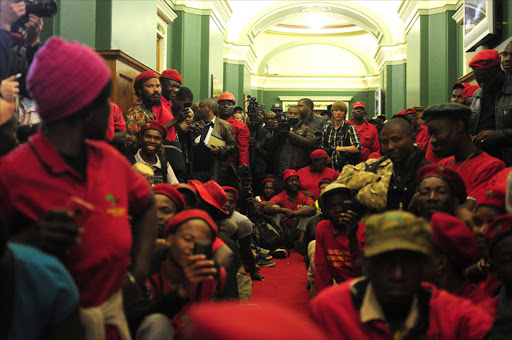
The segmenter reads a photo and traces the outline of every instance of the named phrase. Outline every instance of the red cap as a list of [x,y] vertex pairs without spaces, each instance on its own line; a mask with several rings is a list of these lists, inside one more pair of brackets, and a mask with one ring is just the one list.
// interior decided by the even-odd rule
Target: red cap
[[219,97],[218,102],[224,100],[228,101],[232,101],[235,106],[236,102],[235,99],[232,93],[225,91],[227,92],[222,93]]
[[486,233],[486,240],[489,247],[490,248],[498,241],[504,237],[512,234],[512,214],[505,214],[507,215],[502,215],[494,219],[488,226]]
[[272,178],[267,178],[262,181],[262,185],[267,182],[271,182],[272,183],[276,186],[277,184],[276,180]]
[[452,261],[459,265],[464,269],[480,260],[480,252],[473,234],[466,224],[455,217],[445,213],[437,212],[432,215],[430,224],[432,229],[432,234],[434,241]]
[[204,184],[196,180],[189,180],[188,184],[192,185],[197,191],[199,196],[205,201],[209,204],[215,207],[227,215],[228,213],[223,210],[222,208],[227,201],[227,196],[225,192],[219,184],[212,180],[205,183]]
[[310,157],[312,160],[317,159],[329,158],[329,157],[326,151],[321,149],[317,149],[313,151],[312,151],[310,155]]
[[212,230],[215,238],[218,233],[218,227],[211,217],[203,210],[195,209],[189,209],[191,210],[186,210],[179,213],[172,217],[165,228],[164,237],[167,238],[167,236],[175,231],[180,225],[189,220],[194,219],[200,219],[206,222]]
[[183,210],[185,206],[185,202],[182,195],[181,194],[177,189],[170,185],[166,183],[159,183],[152,188],[154,194],[159,194],[167,196],[170,199],[176,204],[179,213]]
[[489,205],[500,209],[504,211],[506,210],[505,203],[506,192],[505,191],[506,187],[495,186],[490,187],[477,198],[476,206],[485,205]]
[[47,122],[59,120],[72,115],[86,107],[96,98],[111,79],[111,73],[103,58],[87,46],[74,42],[68,42],[56,37],[52,37],[40,48],[29,68],[26,80],[27,87],[36,103],[36,110],[43,121]]
[[168,69],[164,71],[163,71],[161,75],[162,78],[165,78],[177,81],[178,82],[179,82],[181,86],[183,84],[183,80],[181,76],[178,72],[177,70],[172,69]]
[[471,84],[467,83],[464,83],[459,82],[455,83],[452,87],[452,89],[454,89],[458,87],[461,87],[466,88]]
[[152,121],[148,121],[140,127],[140,136],[142,136],[146,130],[150,130],[151,129],[159,131],[162,135],[162,139],[165,139],[167,135],[167,129],[164,125],[157,121],[153,120]]
[[464,100],[469,97],[472,97],[476,91],[477,90],[481,87],[477,85],[470,85],[466,87],[465,87],[463,91],[462,92],[462,99]]
[[364,107],[366,107],[364,102],[358,101],[353,104],[353,108],[360,107],[366,108]]
[[483,50],[477,53],[469,63],[469,67],[476,70],[490,68],[500,63],[500,59],[499,52],[493,49],[486,49],[488,50]]
[[445,180],[451,187],[454,195],[458,198],[459,202],[464,202],[467,197],[466,187],[464,182],[460,175],[455,171],[451,169],[443,167],[444,166],[433,164],[428,164],[421,168],[417,176],[417,180],[418,186],[422,180],[428,177],[434,176],[439,177]]
[[134,83],[134,88],[136,88],[140,85],[141,85],[148,80],[152,78],[157,78],[159,77],[157,73],[153,71],[147,71],[143,72],[136,77]]
[[404,113],[405,115],[410,114],[417,114],[417,111],[413,108],[409,108],[405,110]]
[[234,197],[238,200],[239,195],[238,191],[234,188],[229,186],[222,186],[222,188],[227,194],[227,192],[231,192],[236,196]]
[[300,178],[300,177],[295,170],[291,169],[287,169],[289,170],[285,170],[282,174],[283,178],[283,182],[287,180],[287,179],[291,177],[296,176]]
[[216,339],[233,340],[245,339],[250,340],[270,340],[281,339],[312,340],[328,339],[313,321],[290,308],[279,305],[274,302],[269,301],[259,305],[242,305],[238,302],[228,302],[195,304],[190,308],[188,315],[190,319],[185,327],[184,332],[189,340],[212,340]]
[[396,113],[398,114],[395,115],[405,115],[406,113],[405,114],[406,110],[402,110]]

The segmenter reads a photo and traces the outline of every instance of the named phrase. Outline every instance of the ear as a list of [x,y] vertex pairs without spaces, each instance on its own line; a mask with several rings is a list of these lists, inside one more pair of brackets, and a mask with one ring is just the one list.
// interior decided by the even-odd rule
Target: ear
[[175,235],[171,233],[166,239],[165,242],[166,240],[166,245],[169,247],[171,247],[175,240]]

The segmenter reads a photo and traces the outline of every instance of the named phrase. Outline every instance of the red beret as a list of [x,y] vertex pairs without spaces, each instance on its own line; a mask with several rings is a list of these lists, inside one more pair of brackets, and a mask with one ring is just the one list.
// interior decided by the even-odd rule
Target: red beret
[[471,84],[467,83],[464,83],[459,82],[455,83],[452,87],[452,89],[454,89],[458,87],[466,88],[467,87]]
[[452,261],[459,265],[464,269],[480,260],[480,252],[473,234],[466,224],[455,217],[445,213],[437,212],[432,215],[430,224],[434,241]]
[[281,339],[312,340],[329,339],[312,321],[290,308],[269,301],[261,306],[251,305],[241,305],[237,302],[204,303],[193,305],[190,309],[188,315],[190,319],[184,330],[184,334],[187,334],[187,339],[194,340],[212,340],[216,339],[233,340],[245,339],[250,340],[270,340]]
[[204,184],[196,180],[189,180],[188,183],[197,190],[199,196],[205,201],[209,204],[215,207],[227,215],[228,213],[223,210],[222,208],[227,201],[227,196],[224,190],[215,181],[211,180],[205,183]]
[[185,202],[183,197],[179,191],[177,189],[170,185],[166,183],[159,183],[152,188],[154,194],[159,194],[167,196],[170,199],[176,204],[179,213],[183,210],[185,206]]
[[285,170],[282,174],[283,178],[283,181],[285,181],[289,178],[295,176],[300,177],[295,170],[291,169],[287,169],[289,170]]
[[488,49],[487,50],[483,50],[477,53],[469,63],[469,67],[476,70],[490,68],[500,63],[500,58],[498,50]]
[[418,112],[413,108],[409,108],[405,110],[404,113],[405,115],[410,114],[415,114]]
[[512,235],[512,214],[505,214],[507,215],[502,215],[494,219],[488,226],[486,233],[486,241],[490,249],[497,241],[498,241],[505,237],[505,236]]
[[276,180],[272,178],[267,178],[262,181],[262,185],[267,182],[271,182],[272,183],[276,186],[277,184]]
[[146,130],[152,129],[155,130],[159,131],[162,135],[162,139],[165,139],[167,135],[167,129],[164,125],[157,121],[153,120],[152,121],[148,121],[140,127],[140,136],[142,136]]
[[358,101],[353,104],[353,108],[360,107],[366,108],[364,107],[366,107],[364,102]]
[[434,176],[439,177],[445,180],[451,187],[454,195],[458,198],[459,202],[463,202],[467,199],[467,194],[465,184],[463,180],[459,174],[455,171],[451,169],[443,167],[444,166],[433,164],[428,164],[421,168],[417,175],[417,179],[418,187],[422,180],[428,177]]
[[200,219],[206,222],[212,230],[214,238],[218,233],[218,227],[209,214],[202,210],[196,209],[189,209],[191,210],[186,210],[179,213],[172,217],[165,229],[164,236],[166,239],[168,235],[175,232],[175,231],[180,225],[189,220],[196,219]]
[[462,99],[464,100],[469,97],[472,97],[476,91],[477,90],[481,87],[477,85],[470,85],[466,87],[465,87],[463,91],[462,92]]
[[395,115],[405,115],[406,113],[405,114],[406,110],[402,110],[396,113],[398,114]]
[[152,78],[157,78],[159,77],[157,73],[153,71],[147,71],[143,72],[136,77],[134,83],[134,88],[136,88],[140,85],[141,85],[148,80]]
[[329,157],[326,151],[321,149],[317,149],[313,151],[312,151],[310,155],[310,157],[312,160],[316,159],[329,158]]
[[165,78],[177,81],[178,82],[179,82],[181,86],[183,84],[183,80],[180,74],[176,70],[172,69],[168,69],[164,71],[163,71],[161,75],[161,78]]
[[505,198],[506,194],[505,191],[506,187],[495,186],[490,187],[477,198],[476,206],[485,205],[489,205],[500,209],[504,211],[506,210],[505,203]]
[[239,195],[238,192],[235,188],[228,186],[223,186],[222,188],[227,194],[227,192],[231,192],[236,196],[234,197],[238,200]]

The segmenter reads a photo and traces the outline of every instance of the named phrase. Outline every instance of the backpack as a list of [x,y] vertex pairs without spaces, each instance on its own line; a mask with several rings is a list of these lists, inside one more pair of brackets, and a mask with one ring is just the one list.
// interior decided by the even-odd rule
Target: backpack
[[254,222],[258,233],[257,242],[260,247],[268,250],[273,251],[279,248],[282,248],[285,243],[284,240],[285,240],[284,235],[280,232],[280,228],[276,226],[271,218],[267,218],[262,216],[261,218],[257,218]]

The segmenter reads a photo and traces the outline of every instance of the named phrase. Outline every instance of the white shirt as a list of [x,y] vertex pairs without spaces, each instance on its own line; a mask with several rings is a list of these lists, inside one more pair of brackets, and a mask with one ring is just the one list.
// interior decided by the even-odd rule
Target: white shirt
[[[154,171],[158,169],[160,171],[162,166],[160,160],[160,156],[159,158],[157,154],[157,163],[153,165],[149,165],[149,163],[145,162],[140,155],[141,149],[139,149],[137,153],[135,155],[135,159],[137,163],[141,163],[147,165]],[[167,162],[167,184],[172,184],[179,183],[179,182],[169,162]]]

